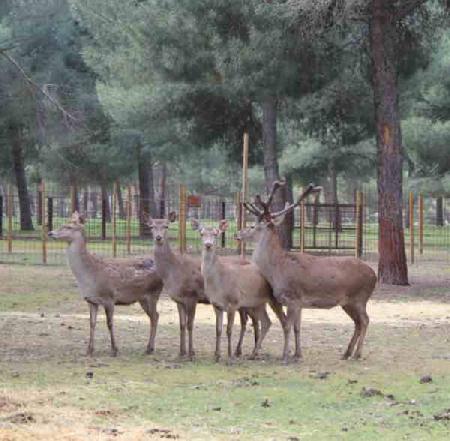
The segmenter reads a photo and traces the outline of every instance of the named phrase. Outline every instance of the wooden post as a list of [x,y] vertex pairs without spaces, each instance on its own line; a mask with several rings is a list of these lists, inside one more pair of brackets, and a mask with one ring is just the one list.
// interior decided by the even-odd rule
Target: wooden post
[[117,207],[117,200],[118,186],[117,182],[115,182],[113,187],[112,202],[112,245],[113,257],[117,257],[117,240],[116,236],[117,222],[117,213],[116,215]]
[[129,255],[131,252],[131,228],[132,206],[132,191],[131,186],[128,186],[127,193],[127,214],[126,212],[127,218],[126,240],[126,244],[127,252]]
[[179,249],[181,254],[186,253],[186,187],[180,183],[179,190]]
[[424,200],[423,195],[421,192],[419,195],[419,252],[421,256],[423,254],[424,242]]
[[8,253],[12,253],[13,247],[13,198],[12,187],[10,184],[8,187],[7,205],[8,227]]
[[48,226],[46,220],[46,208],[45,203],[46,199],[45,190],[45,183],[42,179],[41,184],[41,192],[42,204],[41,208],[42,210],[41,214],[42,224],[41,230],[42,240],[42,258],[43,264],[47,264],[47,230]]
[[411,263],[414,263],[414,196],[413,192],[409,192],[409,221],[410,229],[409,227],[410,237],[410,259]]
[[305,245],[305,203],[303,200],[300,204],[300,249],[301,253],[304,253]]
[[[241,192],[237,192],[235,195],[235,205],[236,213],[235,211],[236,219],[236,226],[238,232],[242,227],[243,206],[241,202]],[[241,244],[239,241],[237,249],[240,253],[241,251]]]
[[357,190],[356,197],[356,211],[355,215],[356,219],[355,218],[356,223],[355,228],[355,257],[360,258],[362,255],[362,235],[363,231],[362,226],[362,192]]
[[[248,166],[249,144],[249,135],[247,131],[245,131],[243,137],[243,161],[242,184],[242,188],[241,205],[245,202],[247,202],[248,196]],[[246,226],[246,219],[244,207],[242,205],[241,212],[242,210],[241,223],[241,229],[244,229]],[[241,241],[240,248],[240,253],[242,260],[245,256],[245,251],[246,249],[244,241]]]

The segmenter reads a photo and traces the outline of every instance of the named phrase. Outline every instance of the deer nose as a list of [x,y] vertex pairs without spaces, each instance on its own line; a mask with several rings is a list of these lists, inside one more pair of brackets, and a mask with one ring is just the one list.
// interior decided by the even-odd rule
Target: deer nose
[[212,244],[210,243],[205,243],[205,247],[208,251],[209,250],[212,248]]
[[48,237],[54,237],[55,233],[53,231],[49,231],[51,232],[48,232]]
[[162,236],[160,235],[156,235],[155,238],[156,241],[161,241],[162,240]]

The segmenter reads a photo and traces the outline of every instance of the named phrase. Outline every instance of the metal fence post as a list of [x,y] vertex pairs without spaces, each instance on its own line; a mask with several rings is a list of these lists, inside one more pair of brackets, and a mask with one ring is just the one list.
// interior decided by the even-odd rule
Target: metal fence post
[[42,179],[41,184],[41,198],[42,202],[41,209],[42,209],[41,214],[42,226],[41,224],[42,246],[42,260],[45,265],[47,262],[47,226],[45,221],[46,219],[46,211],[45,202],[46,198],[45,193],[45,183]]
[[409,192],[409,220],[410,242],[410,257],[411,263],[414,263],[414,210],[414,196],[413,192]]
[[128,186],[127,193],[127,218],[126,243],[127,253],[130,254],[131,252],[131,228],[132,206],[132,191],[131,186]]
[[[221,203],[221,220],[224,220],[226,217],[226,203],[227,202],[223,201]],[[225,248],[226,244],[226,238],[225,231],[223,231],[221,235],[221,247],[224,248]]]
[[186,253],[186,187],[180,183],[179,190],[179,248],[181,254]]
[[13,247],[13,198],[12,187],[10,184],[8,187],[7,205],[8,227],[8,253],[12,253]]
[[47,200],[47,215],[48,219],[47,226],[47,231],[52,231],[53,229],[53,197],[48,197]]
[[421,256],[423,254],[424,244],[424,200],[423,195],[421,192],[419,195],[419,252]]
[[106,240],[106,205],[107,201],[104,192],[102,192],[101,203],[101,238],[102,240]]
[[3,235],[3,213],[4,215],[3,206],[3,197],[4,196],[0,195],[0,237],[4,236]]
[[113,187],[112,202],[112,245],[113,257],[117,257],[117,240],[116,235],[117,221],[117,217],[116,213],[117,209],[117,200],[118,186],[117,182],[115,182]]
[[355,218],[356,224],[355,230],[356,235],[355,244],[355,257],[360,258],[362,255],[362,241],[363,237],[362,218],[363,220],[362,211],[363,207],[362,204],[362,199],[363,199],[361,191],[357,191],[356,196],[356,220]]
[[301,253],[304,253],[305,245],[305,203],[303,200],[300,205],[300,249]]

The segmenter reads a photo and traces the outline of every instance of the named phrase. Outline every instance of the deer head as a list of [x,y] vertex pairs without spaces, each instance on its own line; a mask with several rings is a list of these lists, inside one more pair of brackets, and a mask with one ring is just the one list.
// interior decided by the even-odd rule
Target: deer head
[[222,233],[226,231],[228,227],[228,223],[227,220],[221,220],[219,224],[218,228],[210,227],[205,227],[201,225],[197,219],[192,219],[191,222],[192,229],[199,232],[202,241],[203,247],[206,252],[214,251],[216,247],[217,237]]
[[145,221],[146,223],[152,231],[154,240],[155,240],[155,244],[159,245],[163,245],[167,238],[167,234],[170,224],[177,220],[177,213],[173,211],[169,213],[169,214],[167,219],[153,219],[149,215]]
[[48,232],[48,236],[55,239],[64,240],[70,243],[77,239],[82,238],[84,239],[84,231],[85,217],[81,215],[76,211],[72,215],[70,221],[59,228],[59,229]]

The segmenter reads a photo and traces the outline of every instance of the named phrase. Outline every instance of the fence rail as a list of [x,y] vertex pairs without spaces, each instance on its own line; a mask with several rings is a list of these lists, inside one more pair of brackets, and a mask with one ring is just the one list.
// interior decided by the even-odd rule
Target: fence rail
[[[170,211],[178,211],[179,219],[170,229],[170,239],[180,252],[200,253],[200,238],[188,225],[189,218],[196,217],[205,225],[213,225],[225,218],[229,223],[229,230],[220,237],[219,249],[224,253],[239,253],[239,245],[233,238],[242,223],[243,211],[240,194],[230,197],[191,195],[185,186],[173,187],[157,201],[142,199],[134,186],[122,187],[116,186],[108,191],[93,188],[79,200],[73,188],[56,188],[42,184],[30,195],[33,229],[21,230],[19,197],[12,187],[0,196],[0,263],[60,264],[65,262],[64,251],[66,247],[65,243],[48,240],[47,232],[58,228],[68,221],[74,209],[78,209],[87,216],[86,231],[90,250],[100,255],[111,256],[145,255],[152,252],[151,234],[141,216],[144,207],[150,207],[153,217],[167,216]],[[302,252],[355,255],[366,259],[377,259],[378,229],[377,211],[372,196],[357,192],[353,203],[332,204],[306,200],[294,211],[293,249]],[[440,208],[444,225],[436,226],[436,199],[422,194],[416,195],[410,193],[404,206],[406,252],[411,263],[425,259],[450,261],[450,205],[445,198]],[[247,254],[253,250],[250,243],[246,248]]]

